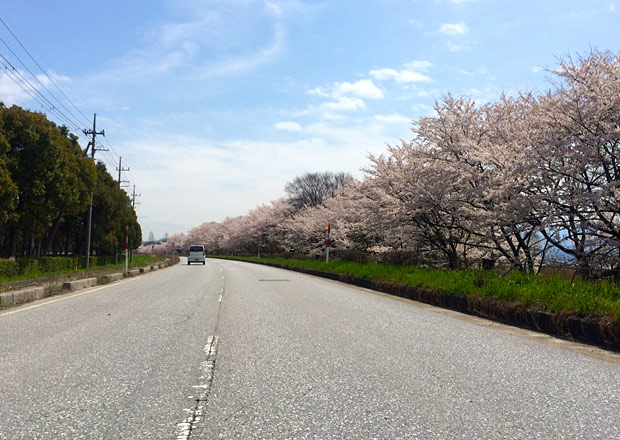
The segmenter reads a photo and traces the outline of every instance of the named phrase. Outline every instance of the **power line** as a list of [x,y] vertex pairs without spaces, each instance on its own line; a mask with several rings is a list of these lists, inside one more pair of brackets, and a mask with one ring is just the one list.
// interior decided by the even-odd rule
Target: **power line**
[[[34,100],[40,104],[42,108],[47,108],[46,104],[38,98],[36,94],[32,92],[32,90],[26,87],[16,76],[15,69],[10,67],[10,63],[8,64],[3,61],[0,61],[4,67],[4,71],[15,84],[16,84]],[[0,52],[0,57],[6,60],[2,54]]]
[[[58,109],[54,105],[49,99],[45,96],[21,73],[19,69],[16,69],[14,65],[0,52],[0,57],[4,60],[3,64],[5,67],[5,71],[13,74],[12,78],[15,82],[19,81],[18,85],[27,85],[29,89],[34,93],[28,93],[32,97],[45,108],[47,107],[51,112],[55,112],[65,125],[79,131],[79,126]],[[38,95],[44,102],[34,96]],[[0,41],[6,44],[0,36]],[[20,78],[16,80],[17,75]]]
[[[64,105],[39,79],[22,60],[12,49],[4,39],[0,36],[0,40],[4,45],[19,62],[38,83],[43,89],[47,91],[52,98],[63,108],[70,114],[75,118],[77,117],[68,109]],[[78,124],[73,121],[72,119],[67,116],[58,108],[58,112],[63,114],[66,118],[70,120],[77,126]],[[56,107],[46,97],[45,99],[49,102],[52,107]]]
[[9,27],[5,21],[0,16],[0,21],[17,42],[30,58],[45,75],[56,88],[65,98],[82,116],[86,122],[86,123],[90,123],[88,118],[81,111],[71,100],[60,88],[56,83],[47,73],[36,60]]
[[[60,122],[76,132],[78,138],[88,143],[85,152],[87,156],[90,148],[93,161],[95,151],[102,151],[99,161],[105,164],[108,171],[112,171],[116,166],[116,160],[121,158],[120,154],[116,151],[108,139],[103,137],[108,149],[98,146],[94,142],[96,134],[104,134],[96,132],[96,116],[93,121],[93,130],[82,130],[80,126],[83,120],[90,124],[89,119],[66,94],[29,51],[12,30],[4,19],[0,16],[0,22],[27,56],[71,106],[79,114],[81,118],[64,104],[34,73],[4,38],[0,37],[0,41],[26,71],[22,71],[15,67],[14,63],[0,52],[0,67],[3,66],[5,74],[31,98],[40,105],[42,109],[55,115]],[[119,173],[119,180],[122,180],[120,174],[129,170],[131,182],[136,182],[130,169],[124,170],[121,165]],[[135,207],[135,184],[134,186],[133,202]],[[92,142],[87,136],[93,134]]]

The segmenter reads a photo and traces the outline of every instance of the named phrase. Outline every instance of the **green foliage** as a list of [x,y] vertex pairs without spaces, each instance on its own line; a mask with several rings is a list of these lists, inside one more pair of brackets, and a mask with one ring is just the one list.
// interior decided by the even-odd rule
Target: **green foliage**
[[101,163],[97,164],[85,156],[77,141],[77,137],[71,134],[66,127],[58,127],[41,113],[28,111],[16,106],[8,108],[0,102],[0,229],[0,256],[37,256],[62,253],[84,253],[86,237],[86,214],[90,201],[90,194],[94,193],[92,240],[91,249],[101,253],[114,254],[124,248],[126,226],[130,227],[130,245],[133,250],[140,245],[142,237],[136,214],[129,202],[129,198],[113,179]]
[[292,267],[305,267],[327,272],[347,274],[356,277],[370,279],[382,279],[399,282],[414,286],[420,286],[461,295],[470,295],[494,297],[506,301],[531,305],[555,312],[575,312],[585,315],[591,314],[607,316],[614,320],[620,320],[620,285],[606,281],[589,282],[579,281],[569,281],[558,276],[546,277],[515,272],[502,276],[490,271],[425,269],[408,266],[397,266],[372,263],[362,264],[350,262],[332,261],[328,264],[323,261],[252,257],[242,259],[270,262]]
[[17,187],[11,178],[11,174],[8,168],[8,160],[7,156],[10,149],[10,144],[1,131],[0,134],[0,227],[4,227],[11,218],[14,211],[18,193]]
[[138,223],[136,214],[130,204],[130,200],[126,192],[118,187],[118,182],[114,181],[102,163],[97,163],[98,181],[95,192],[93,212],[93,228],[92,233],[93,249],[97,249],[103,253],[111,255],[125,250],[125,228],[129,225],[130,248],[135,249],[141,244],[142,238],[141,229]]

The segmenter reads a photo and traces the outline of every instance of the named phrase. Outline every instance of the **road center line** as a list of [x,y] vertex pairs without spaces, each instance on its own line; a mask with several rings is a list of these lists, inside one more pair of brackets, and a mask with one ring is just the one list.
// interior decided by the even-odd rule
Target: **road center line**
[[189,415],[181,422],[177,424],[177,440],[189,440],[192,431],[197,425],[205,414],[207,401],[213,379],[213,374],[215,366],[218,338],[219,337],[214,335],[209,337],[203,350],[206,359],[201,365],[202,374],[199,384],[192,386],[198,393],[197,397],[191,396],[195,403],[194,407],[185,410]]
[[71,295],[37,304],[0,314],[0,317],[6,316],[26,311],[40,307],[50,304],[70,299],[90,293],[92,293],[109,287],[121,285],[128,282],[137,280],[139,277],[128,279],[121,282],[117,283],[110,284]]

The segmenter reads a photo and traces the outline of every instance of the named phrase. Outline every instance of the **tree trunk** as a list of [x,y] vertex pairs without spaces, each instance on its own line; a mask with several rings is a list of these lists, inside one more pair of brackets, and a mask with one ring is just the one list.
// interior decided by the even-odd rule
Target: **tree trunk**
[[9,246],[8,244],[9,257],[16,257],[17,255],[17,230],[15,227],[11,227],[9,231]]
[[49,253],[51,249],[54,239],[62,220],[62,215],[59,215],[56,219],[54,223],[53,227],[47,238],[46,243],[44,247],[45,253],[45,255]]

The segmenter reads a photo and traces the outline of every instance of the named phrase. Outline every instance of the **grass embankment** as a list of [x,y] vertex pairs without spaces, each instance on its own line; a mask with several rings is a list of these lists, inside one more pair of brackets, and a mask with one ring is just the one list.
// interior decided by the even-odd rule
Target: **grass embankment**
[[456,270],[452,271],[388,265],[373,263],[362,264],[349,262],[331,261],[328,265],[323,261],[271,258],[245,257],[241,259],[273,263],[290,267],[303,267],[325,272],[346,274],[353,277],[375,280],[387,280],[402,283],[416,287],[422,287],[455,294],[491,297],[514,303],[518,303],[545,309],[552,312],[565,312],[609,317],[613,321],[620,322],[620,285],[607,281],[587,282],[576,280],[572,282],[557,276],[540,276],[523,274],[517,272],[502,276],[490,271],[468,270]]
[[[76,269],[76,257],[45,257],[41,258],[20,258],[16,261],[0,260],[0,284],[23,280],[69,275],[75,275],[87,272],[84,268],[83,257],[78,261]],[[119,264],[109,263],[103,258],[91,257],[89,272],[101,270],[118,269],[125,269],[124,257],[119,259]],[[164,257],[142,254],[134,254],[133,261],[129,263],[129,267],[140,267],[154,261],[161,261]],[[108,261],[113,261],[109,257]]]

